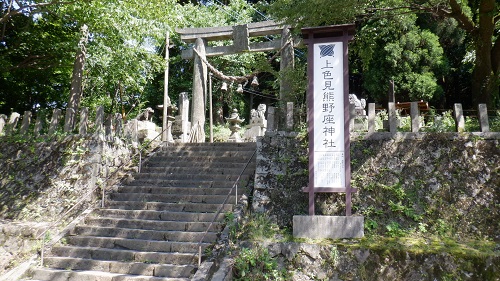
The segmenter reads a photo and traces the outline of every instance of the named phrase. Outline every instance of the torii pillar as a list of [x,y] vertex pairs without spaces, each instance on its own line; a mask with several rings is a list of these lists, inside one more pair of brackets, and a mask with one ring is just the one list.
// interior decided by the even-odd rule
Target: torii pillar
[[194,48],[195,48],[199,55],[194,56],[194,65],[193,82],[191,118],[192,128],[196,128],[196,126],[201,126],[200,134],[196,140],[196,142],[205,142],[205,134],[204,130],[205,122],[206,96],[207,98],[207,80],[208,76],[207,67],[200,56],[206,59],[206,55],[205,46],[203,39],[197,37]]
[[[294,69],[294,45],[292,36],[290,30],[290,28],[286,26],[287,27],[283,27],[281,41],[281,45],[283,46],[281,51],[280,70],[281,73],[287,73]],[[280,98],[286,105],[286,102],[297,102],[294,100],[292,100],[291,95],[292,88],[291,83],[286,77],[280,77]]]

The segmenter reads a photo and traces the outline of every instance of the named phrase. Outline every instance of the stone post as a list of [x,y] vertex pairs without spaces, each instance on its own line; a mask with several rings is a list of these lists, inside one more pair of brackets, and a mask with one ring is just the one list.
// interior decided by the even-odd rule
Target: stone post
[[5,126],[7,118],[7,116],[3,114],[0,114],[0,137],[3,133],[3,130]]
[[188,129],[189,131],[188,125],[189,119],[188,121],[189,111],[189,101],[187,92],[183,92],[179,94],[179,114],[181,117],[181,132],[182,130],[181,141],[184,143],[188,142]]
[[95,123],[96,133],[101,133],[103,129],[104,117],[104,108],[103,106],[99,106],[97,109],[96,115],[96,119]]
[[43,123],[44,116],[40,116],[40,114],[38,114],[35,122],[34,133],[35,138],[38,138],[40,135],[43,128]]
[[82,135],[86,135],[87,133],[88,115],[88,108],[84,107],[85,108],[81,108],[80,115],[79,130],[79,134]]
[[490,131],[489,124],[487,109],[487,105],[485,104],[479,104],[478,107],[478,116],[481,132],[488,132]]
[[48,136],[54,135],[57,130],[57,128],[59,124],[59,119],[61,115],[61,109],[54,109],[53,112],[50,125],[48,134],[50,135]]
[[458,103],[455,103],[454,106],[454,117],[456,125],[456,131],[459,132],[464,132],[465,130],[465,122],[463,113],[462,104]]
[[7,125],[6,134],[8,136],[13,134],[14,133],[17,126],[18,120],[19,122],[20,115],[19,113],[13,112],[10,117]]
[[175,121],[175,117],[173,115],[173,111],[175,111],[179,109],[173,105],[171,105],[166,109],[168,110],[163,112],[167,114],[167,129],[166,131],[167,135],[165,141],[168,142],[174,142],[172,131],[173,122]]
[[73,131],[73,127],[75,123],[75,121],[74,121],[76,113],[74,108],[67,108],[66,110],[64,128],[64,132],[67,133],[71,132]]
[[286,107],[286,129],[289,130],[293,130],[294,125],[294,121],[293,119],[294,115],[294,111],[293,102],[287,102]]
[[[280,73],[287,73],[294,68],[294,50],[292,36],[289,27],[284,27],[282,31],[281,44],[282,48],[281,52],[280,69]],[[284,77],[280,77],[280,100],[287,102],[291,100],[290,93],[291,95],[292,89],[291,82]]]
[[272,131],[276,130],[275,125],[275,108],[273,107],[269,107],[267,113],[267,131]]
[[113,139],[112,126],[113,122],[113,118],[112,114],[107,114],[105,120],[104,129],[105,127],[105,139],[108,141],[112,141]]
[[131,141],[134,146],[135,147],[138,143],[138,120],[136,119],[131,119],[133,120],[129,120],[128,127]]
[[376,131],[375,124],[375,119],[376,115],[375,110],[375,103],[369,103],[368,106],[368,134],[374,133]]
[[121,138],[123,134],[123,121],[122,116],[120,113],[116,113],[114,117],[115,131],[115,137]]
[[418,104],[418,102],[411,102],[410,114],[411,118],[411,132],[418,132],[420,128],[420,112]]
[[394,134],[395,133],[397,132],[398,122],[398,120],[396,114],[395,104],[394,102],[390,102],[388,103],[389,127],[389,131]]
[[21,127],[20,132],[22,135],[26,135],[28,133],[30,124],[31,122],[32,112],[30,111],[25,111],[24,114]]
[[355,104],[349,103],[349,132],[353,132],[354,130],[354,126],[355,122],[356,114]]
[[197,38],[195,44],[195,48],[200,55],[195,55],[194,63],[193,84],[191,122],[191,127],[194,128],[199,125],[202,128],[199,131],[201,135],[197,138],[199,142],[204,142],[205,138],[204,128],[205,124],[205,116],[207,89],[207,66],[203,63],[202,58],[206,60],[205,50],[205,46],[204,42],[201,38]]

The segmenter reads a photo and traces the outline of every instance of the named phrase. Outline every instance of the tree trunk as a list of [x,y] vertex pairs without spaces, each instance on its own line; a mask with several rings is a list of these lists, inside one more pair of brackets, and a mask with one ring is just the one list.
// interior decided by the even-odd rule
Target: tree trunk
[[493,46],[492,40],[495,26],[494,19],[495,0],[484,0],[480,2],[478,28],[476,29],[475,40],[476,60],[474,69],[472,90],[473,92],[473,98],[475,105],[482,103],[487,104],[489,108],[496,108],[493,103],[498,91],[495,74],[494,74],[492,61],[494,57]]
[[85,25],[83,25],[81,30],[82,34],[79,44],[79,48],[76,55],[73,70],[72,76],[70,93],[70,97],[67,108],[72,108],[77,112],[79,107],[83,89],[83,72],[85,64],[85,53],[86,55],[85,45],[88,39],[88,27]]
[[492,62],[492,69],[494,78],[493,85],[493,99],[494,104],[493,104],[496,108],[500,108],[500,36],[497,36],[491,52]]

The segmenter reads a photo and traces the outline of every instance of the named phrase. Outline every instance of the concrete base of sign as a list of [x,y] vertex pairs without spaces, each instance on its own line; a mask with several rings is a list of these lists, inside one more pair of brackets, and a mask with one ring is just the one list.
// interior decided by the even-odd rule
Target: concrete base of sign
[[364,217],[360,216],[293,216],[293,236],[299,238],[309,238],[314,239],[329,238],[333,239],[350,238],[362,238],[364,235]]

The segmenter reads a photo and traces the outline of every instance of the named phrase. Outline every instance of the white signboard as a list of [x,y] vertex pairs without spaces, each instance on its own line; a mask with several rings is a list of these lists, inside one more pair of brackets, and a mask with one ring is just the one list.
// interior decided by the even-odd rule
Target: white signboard
[[344,141],[344,89],[343,42],[333,42],[329,43],[320,43],[314,44],[314,137],[314,187],[328,187],[341,188],[345,187],[345,162],[344,154],[345,150]]

